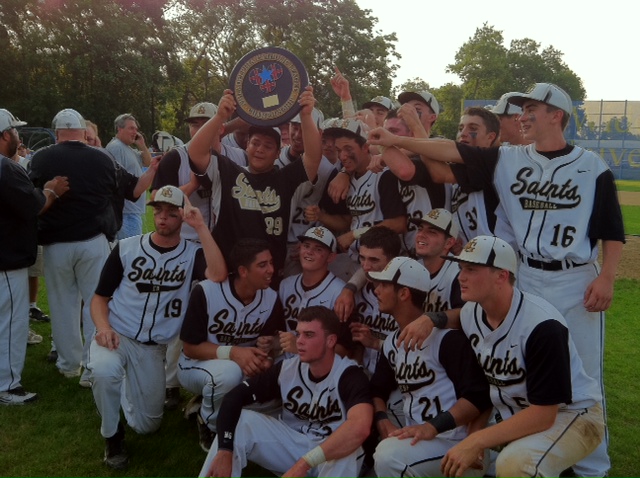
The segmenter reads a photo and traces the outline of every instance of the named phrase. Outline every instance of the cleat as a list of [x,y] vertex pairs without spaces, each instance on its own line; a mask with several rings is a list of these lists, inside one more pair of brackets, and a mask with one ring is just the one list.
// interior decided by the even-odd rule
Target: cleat
[[109,438],[105,439],[106,443],[104,457],[104,463],[111,468],[119,470],[122,470],[126,468],[128,464],[128,456],[124,444],[124,440],[125,432],[124,427],[121,422],[119,422],[116,434]]
[[45,314],[37,307],[31,307],[29,312],[29,316],[31,320],[35,321],[44,322],[50,322],[50,318]]
[[8,391],[0,392],[0,405],[22,405],[26,403],[30,403],[34,401],[38,398],[36,393],[27,392],[21,387],[17,387],[13,389]]
[[180,404],[181,400],[180,391],[180,387],[171,387],[166,389],[166,393],[165,397],[164,408],[167,410],[173,410],[177,408]]
[[202,395],[197,395],[192,397],[189,401],[185,407],[184,412],[184,418],[188,420],[195,416],[195,414],[199,413],[202,401]]
[[51,350],[48,355],[47,354],[46,360],[51,363],[56,363],[58,358],[58,355],[57,350]]
[[208,453],[215,437],[215,433],[211,430],[201,417],[199,413],[197,416],[197,421],[199,437],[199,443],[202,450]]
[[27,342],[28,345],[40,344],[43,341],[43,337],[30,328],[29,327]]

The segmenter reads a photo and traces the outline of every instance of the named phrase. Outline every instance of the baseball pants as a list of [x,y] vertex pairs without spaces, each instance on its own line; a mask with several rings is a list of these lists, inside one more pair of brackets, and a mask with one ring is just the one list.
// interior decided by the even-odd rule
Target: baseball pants
[[554,425],[548,430],[521,438],[510,443],[500,452],[496,461],[496,476],[501,477],[558,477],[562,471],[570,467],[593,452],[604,437],[604,419],[600,403],[587,409],[581,410],[567,410],[559,411]]
[[[96,289],[103,266],[110,252],[108,242],[105,236],[101,234],[89,240],[70,243],[57,243],[44,246],[45,275],[51,320],[52,334],[58,353],[57,367],[64,373],[71,375],[80,373],[80,367],[86,363],[90,344],[95,332],[95,327],[90,314],[90,303]],[[85,307],[80,307],[83,300]]]
[[28,268],[18,269],[19,270],[0,271],[0,391],[7,391],[21,386],[21,376],[25,363],[29,322],[28,275]]
[[[518,287],[522,290],[542,297],[553,305],[564,317],[587,375],[595,379],[599,384],[603,398],[602,405],[604,412],[606,428],[606,405],[603,372],[605,318],[604,312],[587,313],[583,303],[585,292],[588,286],[599,274],[599,266],[594,263],[559,271],[545,271],[529,267],[521,262],[518,271]],[[605,427],[605,438],[592,454],[572,467],[578,476],[591,477],[605,477],[611,465],[607,450],[608,446],[608,434]]]
[[[306,453],[323,442],[309,436],[295,431],[276,418],[251,410],[243,409],[235,431],[232,470],[231,476],[240,478],[243,468],[251,461],[271,471],[279,476],[285,472]],[[310,470],[308,476],[319,477],[354,477],[358,475],[363,455],[361,448],[341,459],[328,461]],[[202,467],[199,476],[205,477],[218,450],[218,438],[216,437]]]
[[[449,449],[460,441],[437,437],[431,440],[423,440],[412,446],[411,439],[400,440],[394,436],[383,440],[378,445],[374,455],[376,475],[380,477],[438,477],[443,475],[440,469],[442,459]],[[482,477],[484,470],[468,469],[463,476],[468,477]]]
[[201,417],[211,430],[216,431],[216,422],[219,408],[225,395],[242,381],[243,375],[240,366],[231,360],[193,360],[181,353],[178,365],[178,378],[183,387],[190,392],[203,397],[200,412]]
[[94,399],[102,420],[101,425],[101,435],[106,438],[113,436],[117,432],[121,406],[126,420],[130,427],[138,433],[144,434],[156,431],[160,426],[163,415],[165,395],[165,378],[164,363],[167,345],[147,345],[120,335],[120,343],[117,349],[113,350],[100,346],[95,340],[91,341],[89,367],[91,374]]
[[181,354],[182,346],[182,342],[177,335],[167,346],[166,361],[165,365],[166,385],[167,388],[176,388],[181,386],[177,376],[178,370],[178,362]]

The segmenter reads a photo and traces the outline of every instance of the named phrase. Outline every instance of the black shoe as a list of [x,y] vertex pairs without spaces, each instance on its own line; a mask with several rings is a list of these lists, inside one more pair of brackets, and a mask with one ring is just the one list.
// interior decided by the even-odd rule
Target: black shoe
[[45,314],[36,306],[37,307],[31,307],[29,313],[30,319],[34,321],[45,322],[50,322],[50,318]]
[[166,389],[164,408],[167,410],[173,410],[177,408],[180,404],[181,400],[180,389],[179,387],[171,387]]
[[108,466],[114,469],[121,470],[126,468],[128,464],[128,456],[124,444],[124,440],[125,432],[123,424],[119,421],[117,434],[105,439],[106,443],[104,457],[104,463]]
[[197,421],[199,437],[199,444],[203,451],[208,452],[210,449],[216,434],[211,430],[201,417],[199,413],[197,416]]
[[58,355],[57,350],[51,350],[48,355],[47,354],[46,360],[51,363],[56,363],[58,358]]
[[20,405],[33,402],[38,399],[37,393],[27,392],[21,387],[17,387],[11,390],[3,392],[0,392],[0,405]]

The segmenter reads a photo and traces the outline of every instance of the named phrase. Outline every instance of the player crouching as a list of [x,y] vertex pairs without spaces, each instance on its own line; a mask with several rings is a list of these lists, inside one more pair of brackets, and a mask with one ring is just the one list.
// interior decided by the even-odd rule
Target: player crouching
[[[153,201],[147,203],[154,208],[155,232],[124,239],[114,248],[103,268],[98,286],[91,303],[91,313],[97,332],[91,344],[88,368],[92,374],[92,391],[101,419],[101,433],[106,440],[104,462],[112,468],[123,469],[129,462],[124,446],[124,426],[120,420],[121,406],[127,423],[138,433],[151,433],[159,428],[163,414],[165,382],[164,360],[167,344],[179,333],[192,282],[205,278],[205,264],[224,264],[224,260],[205,223],[199,210],[191,205],[180,190],[173,186],[164,186],[158,190]],[[181,239],[180,233],[183,220],[197,231],[202,245]],[[206,269],[206,276],[215,281],[217,273],[227,275],[225,270]]]
[[[340,323],[335,313],[321,305],[305,308],[298,316],[297,333],[297,355],[276,364],[265,372],[243,382],[225,396],[217,420],[218,433],[199,476],[238,477],[249,459],[278,475],[296,477],[311,475],[324,477],[343,476],[357,476],[362,454],[361,445],[369,434],[373,413],[367,377],[355,362],[335,354]],[[282,398],[282,411],[279,419],[242,408],[254,402],[265,402],[277,398]]]
[[597,382],[586,375],[562,314],[544,299],[521,291],[513,286],[518,262],[514,250],[504,241],[494,236],[478,236],[470,241],[458,256],[445,256],[447,260],[459,261],[461,269],[459,276],[462,298],[466,302],[461,311],[461,325],[470,342],[490,384],[493,404],[498,412],[497,424],[473,433],[448,451],[441,464],[444,476],[461,476],[485,449],[505,445],[496,461],[496,476],[556,476],[588,455],[599,445],[604,435],[603,412],[600,404],[601,396]]

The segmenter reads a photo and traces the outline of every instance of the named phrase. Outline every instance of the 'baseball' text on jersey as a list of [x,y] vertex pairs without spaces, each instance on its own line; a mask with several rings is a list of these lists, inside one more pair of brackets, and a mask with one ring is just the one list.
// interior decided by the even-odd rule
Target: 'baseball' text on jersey
[[519,196],[523,194],[528,194],[551,199],[556,199],[570,201],[570,203],[557,204],[547,201],[527,200],[521,199],[521,203],[525,209],[550,209],[571,208],[576,207],[580,204],[581,200],[577,185],[572,185],[571,179],[567,179],[565,183],[560,185],[548,180],[544,182],[534,181],[529,182],[528,179],[533,173],[532,167],[526,167],[519,170],[516,176],[517,181],[511,185],[510,190],[513,194]]

